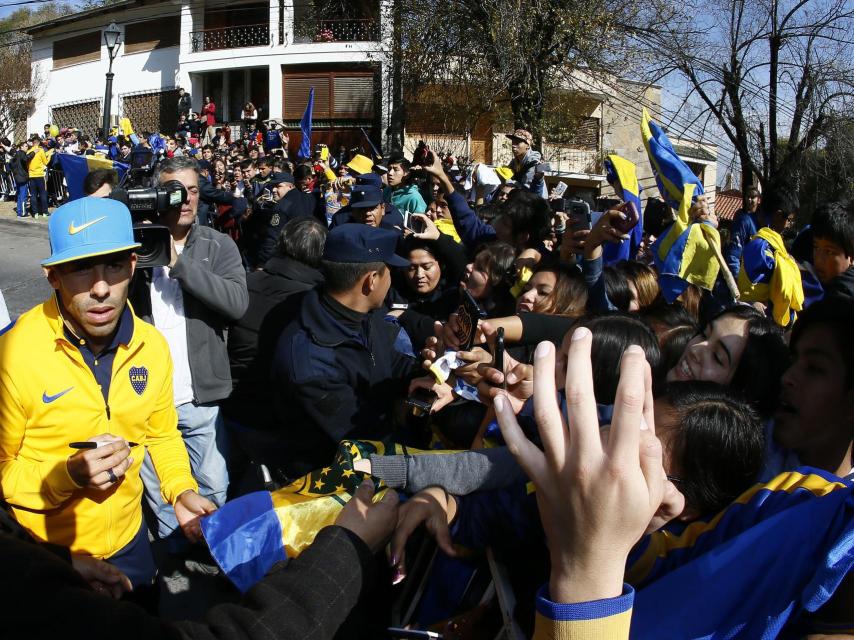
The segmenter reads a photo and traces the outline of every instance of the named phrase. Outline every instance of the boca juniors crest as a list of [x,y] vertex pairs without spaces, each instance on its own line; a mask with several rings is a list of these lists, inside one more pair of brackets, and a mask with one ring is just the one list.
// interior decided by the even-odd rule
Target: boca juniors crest
[[142,366],[143,367],[131,367],[129,371],[129,375],[131,386],[138,395],[142,395],[146,388],[148,380],[148,371],[146,367]]

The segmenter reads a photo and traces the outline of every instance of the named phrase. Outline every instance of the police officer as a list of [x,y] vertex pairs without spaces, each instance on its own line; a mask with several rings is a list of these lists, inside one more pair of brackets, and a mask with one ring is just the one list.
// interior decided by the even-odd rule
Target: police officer
[[409,378],[419,371],[417,360],[394,349],[400,328],[385,321],[381,309],[391,283],[390,267],[406,267],[410,263],[395,254],[397,234],[365,224],[345,224],[331,230],[327,236],[321,264],[325,279],[323,287],[309,291],[302,298],[298,314],[284,329],[273,356],[272,375],[276,418],[288,459],[283,461],[282,470],[291,478],[330,463],[338,441],[345,438],[381,438],[391,432],[390,415],[394,401],[405,394]]
[[250,237],[247,248],[246,257],[252,269],[261,269],[269,258],[273,256],[282,229],[290,220],[298,218],[312,218],[316,203],[311,195],[303,193],[295,188],[295,182],[292,174],[285,172],[273,173],[264,188],[269,190],[269,197],[261,197],[257,202],[257,210],[250,220],[251,224]]

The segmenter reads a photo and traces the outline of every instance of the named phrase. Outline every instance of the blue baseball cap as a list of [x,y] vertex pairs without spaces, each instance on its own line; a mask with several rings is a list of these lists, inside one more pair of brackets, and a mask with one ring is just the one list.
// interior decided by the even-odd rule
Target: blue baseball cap
[[50,217],[48,226],[51,256],[40,263],[44,266],[51,266],[86,258],[135,249],[141,246],[134,238],[130,211],[123,203],[106,198],[84,197],[65,204],[56,209]]
[[350,207],[354,209],[364,208],[365,209],[371,209],[383,202],[382,191],[378,186],[369,185],[356,185],[352,188],[350,196]]
[[355,177],[355,183],[358,185],[372,185],[382,189],[382,180],[379,174],[371,172],[372,173],[360,174]]
[[347,223],[333,228],[328,232],[324,246],[323,259],[332,262],[359,263],[382,262],[390,266],[403,267],[408,267],[410,263],[395,253],[397,243],[399,235],[393,231],[358,223]]

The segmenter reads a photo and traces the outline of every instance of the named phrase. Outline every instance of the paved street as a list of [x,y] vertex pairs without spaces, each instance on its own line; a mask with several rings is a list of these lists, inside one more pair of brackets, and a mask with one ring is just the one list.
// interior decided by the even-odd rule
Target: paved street
[[51,289],[41,271],[40,261],[49,254],[49,246],[47,238],[47,220],[34,221],[30,219],[16,220],[13,210],[14,202],[0,202],[0,286],[12,319],[44,299]]

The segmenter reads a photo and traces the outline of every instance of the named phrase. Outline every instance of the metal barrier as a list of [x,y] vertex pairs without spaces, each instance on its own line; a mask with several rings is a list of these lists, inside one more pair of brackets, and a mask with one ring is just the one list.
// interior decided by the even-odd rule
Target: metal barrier
[[49,166],[47,170],[46,183],[48,198],[48,205],[52,207],[57,207],[68,201],[68,192],[66,187],[64,174],[62,170],[59,166]]

